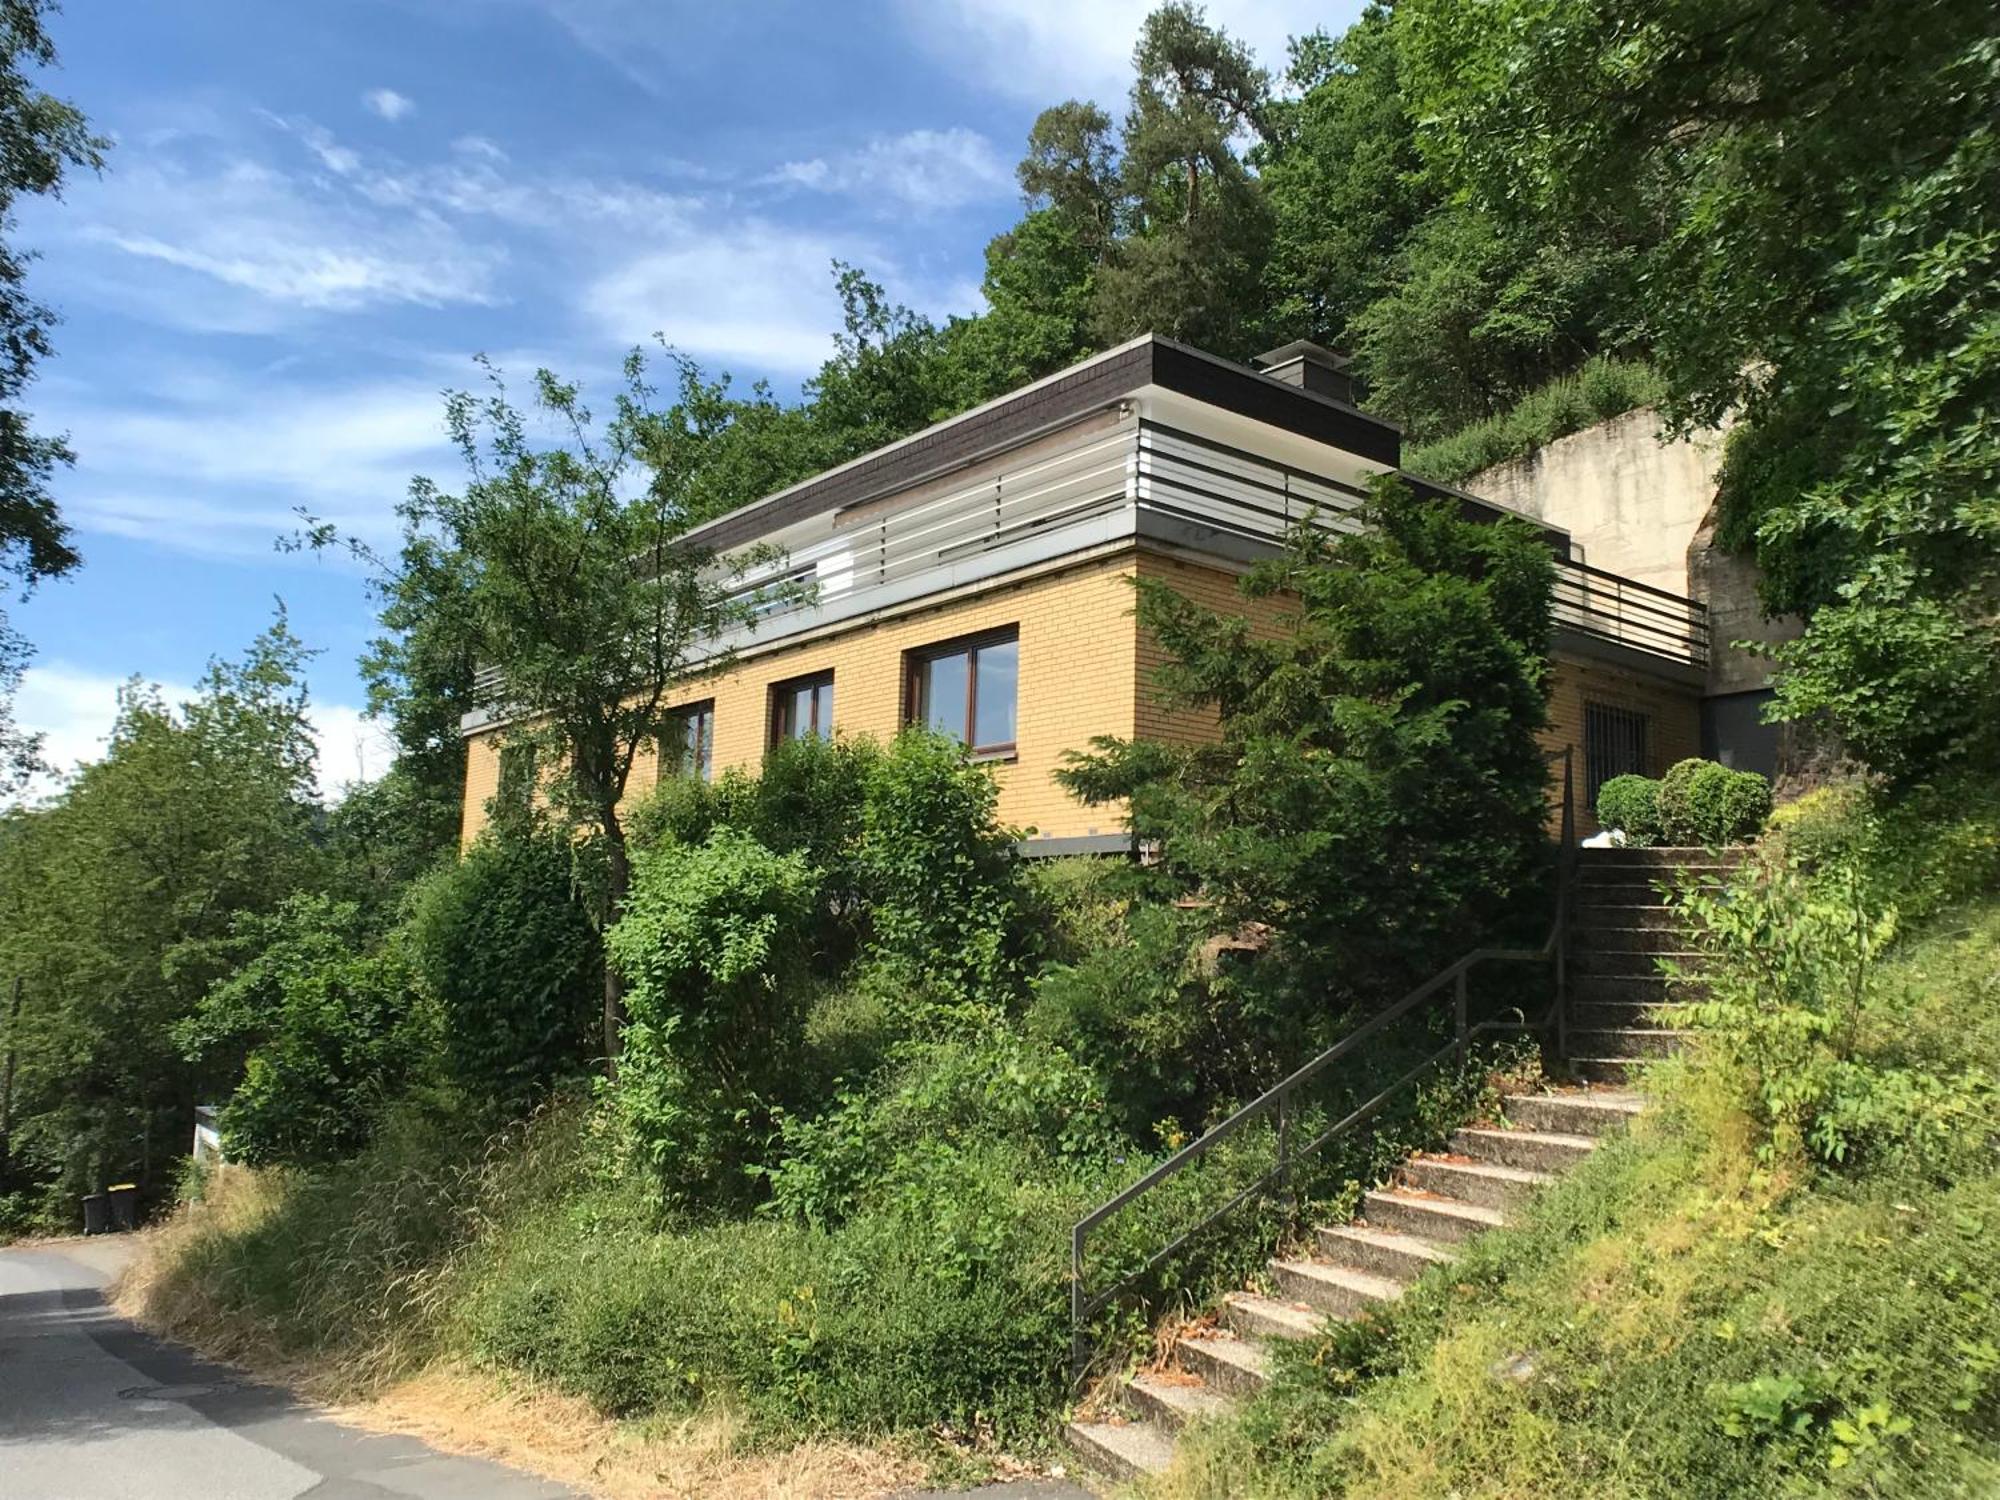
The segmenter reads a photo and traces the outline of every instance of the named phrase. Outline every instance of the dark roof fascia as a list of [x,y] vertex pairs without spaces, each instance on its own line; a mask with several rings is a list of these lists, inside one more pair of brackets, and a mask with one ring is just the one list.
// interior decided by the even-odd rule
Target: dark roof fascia
[[1400,432],[1395,426],[1344,404],[1159,336],[1148,336],[1084,362],[697,527],[683,539],[715,552],[741,546],[806,519],[932,480],[1106,407],[1146,387],[1157,386],[1391,466],[1400,460]]
[[1457,505],[1460,515],[1465,519],[1488,524],[1507,517],[1518,520],[1541,531],[1547,544],[1560,561],[1569,559],[1572,551],[1571,537],[1566,529],[1513,511],[1453,486],[1442,484],[1405,470],[1399,476],[1420,498],[1451,501]]

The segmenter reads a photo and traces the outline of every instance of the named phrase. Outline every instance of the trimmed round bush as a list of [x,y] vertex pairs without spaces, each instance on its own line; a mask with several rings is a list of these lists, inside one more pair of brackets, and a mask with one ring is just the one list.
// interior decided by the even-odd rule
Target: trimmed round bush
[[1772,810],[1771,786],[1767,779],[1758,773],[1722,769],[1722,777],[1715,778],[1706,808],[1716,844],[1741,841],[1753,837],[1761,831]]
[[1598,823],[1604,828],[1621,830],[1629,846],[1643,847],[1658,843],[1660,834],[1658,807],[1659,782],[1633,773],[1610,778],[1600,787],[1596,807]]
[[1760,831],[1771,810],[1770,783],[1758,773],[1736,771],[1711,761],[1691,757],[1673,766],[1659,784],[1657,812],[1661,840],[1675,846],[1717,846],[1747,839]]
[[1702,843],[1702,835],[1694,805],[1693,782],[1702,770],[1713,763],[1697,758],[1687,758],[1673,765],[1659,783],[1656,802],[1660,841],[1671,846],[1690,846]]

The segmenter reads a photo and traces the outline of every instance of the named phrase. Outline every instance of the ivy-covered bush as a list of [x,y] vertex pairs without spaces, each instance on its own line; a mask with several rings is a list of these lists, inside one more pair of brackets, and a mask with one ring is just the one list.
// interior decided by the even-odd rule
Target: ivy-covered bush
[[573,845],[562,833],[526,820],[502,820],[473,843],[459,860],[428,877],[412,895],[405,927],[410,960],[421,988],[438,1008],[441,1071],[474,1110],[509,1118],[557,1084],[587,1075],[598,1052],[602,985],[600,942],[573,881]]
[[640,1153],[657,1169],[671,1194],[727,1203],[742,1197],[748,1188],[743,1172],[797,1079],[808,988],[809,935],[819,894],[819,875],[801,852],[778,854],[740,830],[719,826],[701,844],[666,843],[639,856],[625,912],[608,936],[608,957],[627,978],[628,1021],[614,1099]]
[[1647,847],[1659,842],[1661,832],[1658,807],[1660,784],[1651,778],[1633,774],[1612,777],[1600,787],[1596,808],[1597,820],[1602,828],[1621,830],[1628,846]]
[[1772,808],[1769,781],[1755,772],[1740,772],[1700,758],[1689,758],[1675,764],[1660,782],[1656,802],[1660,838],[1668,845],[1713,847],[1745,840],[1760,831]]

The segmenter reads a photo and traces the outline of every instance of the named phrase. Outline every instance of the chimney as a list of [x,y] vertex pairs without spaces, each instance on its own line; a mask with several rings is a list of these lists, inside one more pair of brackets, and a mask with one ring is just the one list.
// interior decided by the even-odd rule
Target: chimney
[[1352,406],[1354,400],[1352,378],[1347,372],[1351,359],[1308,340],[1297,340],[1255,357],[1252,362],[1261,372],[1272,378]]

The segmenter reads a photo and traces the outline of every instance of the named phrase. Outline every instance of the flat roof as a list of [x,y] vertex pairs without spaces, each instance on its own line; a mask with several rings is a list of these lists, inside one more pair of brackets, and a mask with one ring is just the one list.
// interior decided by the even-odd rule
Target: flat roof
[[1343,402],[1161,336],[1147,334],[695,527],[683,539],[717,551],[742,545],[806,519],[940,475],[1153,385],[1395,468],[1400,462],[1401,433],[1397,425]]

